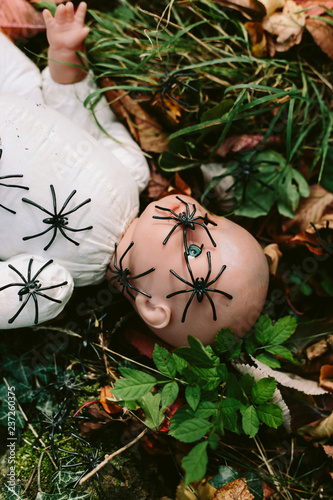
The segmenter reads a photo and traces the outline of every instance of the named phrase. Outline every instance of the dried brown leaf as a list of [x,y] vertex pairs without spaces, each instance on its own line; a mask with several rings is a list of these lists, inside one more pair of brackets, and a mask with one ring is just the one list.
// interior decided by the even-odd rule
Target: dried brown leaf
[[331,392],[333,392],[333,365],[326,365],[328,364],[321,366],[319,381],[319,385],[325,389]]
[[329,445],[322,445],[322,447],[327,455],[332,458],[333,458],[333,446]]
[[[316,19],[308,18],[305,25],[306,28],[310,33],[315,42],[320,48],[329,57],[333,60],[333,26],[324,21]],[[328,19],[328,21],[331,21],[331,17],[322,15],[323,19]]]
[[249,35],[250,40],[251,44],[251,51],[254,56],[260,58],[267,56],[267,41],[265,33],[261,22],[246,22],[245,27]]
[[296,233],[298,233],[307,229],[311,222],[316,223],[322,219],[325,213],[333,209],[333,194],[329,192],[320,185],[317,184],[310,187],[310,196],[307,198],[302,198],[295,216],[292,220],[288,220],[283,226],[284,232],[289,231]]
[[300,11],[300,7],[292,0],[287,0],[285,4],[282,12],[277,12],[271,15],[266,16],[263,21],[263,29],[270,34],[273,38],[270,39],[270,53],[272,57],[277,52],[285,52],[295,45],[299,44],[301,41],[304,29],[306,18],[305,13]]
[[247,482],[245,478],[239,478],[227,484],[221,488],[217,490],[212,500],[251,500],[255,498],[253,494],[252,495],[247,486]]
[[312,16],[312,15],[319,16],[325,13],[327,11],[324,9],[332,10],[333,8],[333,1],[331,0],[305,0],[307,1],[300,0],[296,0],[296,4],[298,4],[299,8],[302,9],[307,9],[305,13],[307,17]]
[[212,500],[217,489],[209,484],[208,480],[205,478],[200,481],[187,486],[183,480],[182,480],[177,488],[175,500]]
[[316,421],[299,429],[298,432],[303,435],[309,438],[318,439],[330,438],[333,434],[333,412],[327,417]]
[[[243,150],[252,149],[259,145],[263,139],[263,135],[257,135],[244,134],[237,136],[232,136],[223,141],[218,149],[216,154],[224,158],[228,153],[233,152],[237,152]],[[281,138],[275,137],[271,137],[266,141],[265,145],[279,144]]]
[[308,359],[310,361],[315,358],[320,356],[325,353],[328,349],[327,341],[325,339],[321,339],[321,340],[314,344],[310,346],[306,349],[306,355]]
[[111,401],[106,398],[114,398],[109,385],[107,385],[102,388],[100,392],[100,402],[102,405],[105,411],[110,414],[122,412],[122,407]]
[[14,41],[20,38],[28,38],[45,29],[45,24],[43,18],[42,13],[38,11],[29,3],[25,0],[1,0],[0,5],[0,29],[10,37]]
[[[134,139],[140,146],[144,152],[151,152],[160,153],[168,149],[167,140],[167,135],[164,131],[162,126],[155,118],[151,116],[141,107],[139,103],[126,93],[120,90],[107,90],[105,95],[118,117],[125,119],[131,133]],[[107,87],[115,85],[112,81],[106,78],[102,82],[102,86]]]
[[282,256],[282,253],[279,248],[278,244],[274,243],[268,245],[264,248],[264,252],[267,257],[268,257],[269,263],[269,268],[270,274],[275,275],[276,273],[277,268],[279,260]]

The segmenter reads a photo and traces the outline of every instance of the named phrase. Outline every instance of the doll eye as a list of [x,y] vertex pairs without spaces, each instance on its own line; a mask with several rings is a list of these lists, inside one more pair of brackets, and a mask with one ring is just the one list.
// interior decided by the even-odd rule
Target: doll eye
[[191,258],[195,258],[199,256],[202,252],[203,244],[199,247],[199,246],[195,244],[191,244],[188,249],[188,256]]

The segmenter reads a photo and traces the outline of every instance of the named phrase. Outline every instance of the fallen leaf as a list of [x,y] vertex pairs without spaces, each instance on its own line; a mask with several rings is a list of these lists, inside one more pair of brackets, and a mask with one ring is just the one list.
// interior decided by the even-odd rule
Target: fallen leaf
[[[314,41],[327,56],[333,59],[333,26],[327,22],[316,19],[308,18],[305,25],[306,28],[310,33]],[[331,17],[327,16],[321,16],[326,19],[331,23]]]
[[255,57],[262,58],[267,55],[267,41],[265,33],[261,22],[246,22],[245,27],[249,35],[250,40],[251,44],[251,52]]
[[327,340],[323,339],[310,346],[306,349],[306,355],[309,361],[324,354],[328,349]]
[[260,0],[260,4],[265,8],[266,15],[267,17],[272,15],[275,12],[280,9],[284,7],[285,3],[285,0]]
[[[303,231],[292,238],[289,242],[305,245],[309,251],[317,255],[327,255],[332,253],[332,245],[331,241],[329,237],[333,234],[333,214],[323,216],[325,217],[318,222],[316,222],[315,227],[312,225],[308,226],[305,231]],[[323,229],[325,230],[324,236],[320,235],[318,237],[318,232]],[[319,239],[322,238],[322,241]]]
[[225,485],[216,491],[215,496],[214,494],[213,500],[251,500],[255,498],[249,490],[247,486],[247,482],[245,478],[239,478]]
[[147,197],[151,199],[155,200],[159,199],[164,196],[168,189],[170,185],[170,181],[158,172],[156,166],[152,161],[150,172],[150,178],[149,183],[147,187]]
[[256,0],[235,0],[231,1],[225,0],[215,0],[215,3],[225,6],[229,8],[237,10],[243,13],[246,17],[251,18],[259,14],[264,14],[264,8],[260,6],[260,2],[256,2]]
[[329,192],[321,186],[317,184],[310,186],[310,194],[308,198],[302,198],[294,218],[284,223],[283,228],[283,232],[291,231],[295,233],[298,233],[304,230],[309,226],[311,222],[315,223],[323,218],[323,215],[328,211],[333,209],[333,194]]
[[299,0],[295,0],[295,3],[299,5],[300,10],[306,9],[305,13],[307,18],[313,15],[318,16],[327,12],[326,9],[331,10],[333,9],[333,1],[331,0],[305,0],[307,1]]
[[[121,118],[125,119],[131,133],[134,139],[140,146],[144,152],[152,152],[159,153],[168,150],[168,141],[167,135],[164,131],[162,126],[155,118],[151,116],[142,108],[138,102],[122,90],[113,89],[111,90],[106,90],[105,95],[116,114]],[[102,86],[105,88],[115,86],[115,83],[107,78],[102,80]]]
[[265,31],[271,35],[269,42],[270,55],[273,56],[277,52],[285,52],[295,45],[299,44],[301,42],[306,19],[305,13],[300,11],[299,6],[292,0],[287,0],[285,4],[282,12],[278,12],[264,18],[262,23]]
[[333,365],[323,365],[320,370],[319,385],[325,389],[331,392],[333,392]]
[[[265,136],[259,135],[242,134],[238,136],[232,136],[223,141],[219,147],[216,153],[218,156],[224,157],[231,152],[235,153],[244,150],[252,149],[259,145]],[[280,143],[280,138],[276,137],[270,137],[265,143],[265,145],[272,145]]]
[[41,12],[36,10],[32,5],[25,0],[1,0],[0,7],[0,29],[14,41],[15,41],[21,38],[28,38],[45,29],[45,25],[42,14]]
[[175,500],[212,500],[217,489],[210,485],[207,478],[205,478],[200,481],[186,486],[184,480],[182,480],[177,488]]
[[330,438],[333,434],[333,412],[328,417],[318,420],[297,430],[299,434],[315,439],[319,439]]
[[269,270],[270,274],[275,275],[276,273],[279,260],[282,256],[282,253],[279,248],[278,244],[274,243],[273,243],[269,245],[268,245],[264,248],[264,252],[267,257],[268,257],[269,263]]
[[333,446],[329,445],[322,445],[322,447],[327,455],[332,458],[333,458]]
[[102,388],[100,392],[100,402],[102,405],[105,411],[110,414],[122,412],[122,407],[111,401],[106,398],[108,398],[113,399],[114,397],[110,389],[110,385],[107,385]]

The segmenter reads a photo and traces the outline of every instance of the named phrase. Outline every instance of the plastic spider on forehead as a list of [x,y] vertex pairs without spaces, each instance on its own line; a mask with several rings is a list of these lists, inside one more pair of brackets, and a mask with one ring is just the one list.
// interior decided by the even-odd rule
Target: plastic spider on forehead
[[[85,470],[78,472],[78,478],[74,482],[72,487],[74,490],[84,476],[96,468],[104,459],[104,455],[99,455],[99,450],[97,449],[94,450],[91,445],[88,441],[79,436],[75,435],[76,438],[80,441],[83,446],[87,447],[87,453],[81,453],[59,448],[59,450],[67,454],[68,456],[77,457],[79,461],[74,463],[72,462],[60,465],[62,470],[72,468],[81,467]],[[94,474],[93,478],[98,484],[98,489],[102,497],[102,498],[106,500],[106,497],[101,484],[101,475],[99,471]]]
[[[21,178],[24,176],[21,174],[16,174],[12,175],[0,176],[0,186],[17,188],[27,190],[29,190],[29,188],[25,186],[14,184],[9,184],[1,182],[2,180],[9,179],[17,178]],[[13,214],[17,213],[13,210],[1,204],[0,203],[0,207]],[[0,148],[0,161],[1,159],[3,150],[4,149]]]
[[190,208],[188,203],[182,200],[180,197],[176,196],[176,198],[184,204],[186,208],[184,212],[177,213],[171,209],[164,207],[159,206],[155,206],[157,209],[169,212],[172,215],[168,216],[152,216],[153,219],[166,220],[174,220],[176,223],[169,232],[163,241],[163,245],[166,244],[170,237],[179,226],[183,225],[183,236],[185,252],[187,254],[189,254],[189,250],[187,242],[186,234],[188,229],[194,230],[196,225],[203,227],[208,235],[213,246],[216,247],[216,244],[207,227],[209,223],[216,227],[218,225],[216,223],[208,219],[207,212],[204,217],[202,216],[198,216],[194,217],[196,212],[196,208],[195,204],[192,204],[193,208],[192,212],[190,212]]
[[181,100],[172,94],[172,90],[177,84],[188,89],[195,92],[198,92],[198,89],[179,79],[184,78],[197,77],[197,74],[193,72],[179,71],[174,72],[170,74],[167,70],[164,77],[160,78],[160,84],[154,86],[154,96],[156,99],[156,95],[160,94],[161,103],[165,114],[167,114],[167,110],[165,102],[165,96],[173,100],[185,107],[187,106],[187,103]]
[[121,293],[124,294],[124,290],[134,301],[135,299],[134,295],[130,291],[130,289],[135,291],[150,298],[152,296],[148,293],[143,291],[136,287],[132,285],[131,281],[142,277],[154,271],[155,270],[154,266],[146,271],[134,276],[130,276],[130,272],[129,268],[123,269],[123,259],[133,246],[134,242],[132,241],[120,258],[118,265],[117,259],[118,261],[117,251],[118,247],[115,243],[114,265],[115,269],[112,268],[111,265],[108,265],[108,270],[112,272],[116,276],[111,277],[110,282],[117,280],[122,287]]
[[20,283],[10,283],[0,288],[0,292],[8,288],[17,286],[21,287],[18,292],[19,302],[23,302],[23,297],[26,296],[24,301],[12,318],[8,319],[8,323],[12,324],[27,304],[30,298],[33,299],[35,307],[35,313],[34,324],[38,324],[39,311],[38,308],[38,301],[37,297],[39,296],[56,303],[61,303],[62,301],[49,296],[42,292],[64,286],[69,283],[66,281],[55,285],[44,287],[37,278],[47,266],[53,263],[52,258],[47,262],[32,276],[32,269],[33,257],[29,261],[27,273],[27,278],[25,278],[21,272],[12,265],[8,263],[8,267],[14,271],[23,281]]
[[208,292],[216,293],[220,293],[230,300],[234,297],[233,296],[221,290],[209,287],[217,281],[226,268],[226,265],[223,265],[215,278],[210,281],[209,280],[211,273],[211,255],[209,251],[207,252],[208,268],[206,278],[200,277],[194,278],[192,270],[190,266],[187,253],[184,253],[186,263],[192,282],[190,282],[180,276],[170,268],[170,273],[182,282],[189,286],[190,288],[177,291],[170,294],[165,297],[168,299],[179,294],[188,293],[192,293],[184,309],[181,322],[185,322],[186,315],[189,307],[195,295],[199,303],[201,303],[205,295],[210,303],[212,309],[214,322],[217,319],[216,310],[214,303]]
[[54,213],[48,210],[34,202],[26,198],[22,198],[22,201],[35,207],[49,215],[49,217],[45,218],[42,222],[49,226],[47,229],[37,234],[23,237],[24,241],[41,236],[52,230],[54,231],[50,241],[44,248],[44,252],[51,246],[55,239],[58,231],[68,240],[78,247],[79,243],[68,236],[64,231],[79,232],[92,229],[93,226],[78,229],[72,228],[68,226],[68,216],[82,207],[91,201],[90,197],[69,211],[65,212],[64,211],[70,201],[76,193],[78,191],[73,190],[67,198],[59,212],[57,209],[57,203],[55,191],[53,185],[49,185],[51,190]]

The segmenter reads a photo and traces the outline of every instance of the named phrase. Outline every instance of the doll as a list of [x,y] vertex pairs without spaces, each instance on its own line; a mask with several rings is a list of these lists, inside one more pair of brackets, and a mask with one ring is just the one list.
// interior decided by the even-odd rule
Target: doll
[[[91,75],[87,74],[76,52],[84,50],[83,43],[89,30],[84,25],[86,4],[82,2],[75,13],[72,2],[58,6],[54,19],[47,10],[44,14],[49,44],[49,65],[41,75],[33,63],[2,35],[0,39],[0,140],[0,329],[31,326],[56,317],[70,299],[74,287],[100,283],[106,276],[132,302],[135,309],[154,333],[173,346],[186,345],[188,334],[196,336],[206,343],[212,343],[219,328],[228,326],[239,336],[243,335],[257,319],[265,300],[268,284],[268,266],[260,245],[247,231],[227,219],[208,214],[196,200],[186,196],[169,196],[151,204],[139,217],[139,194],[149,181],[149,170],[144,156],[125,128],[117,121],[103,98],[93,112],[83,106],[84,99],[95,90]],[[101,126],[97,126],[94,115]]]

